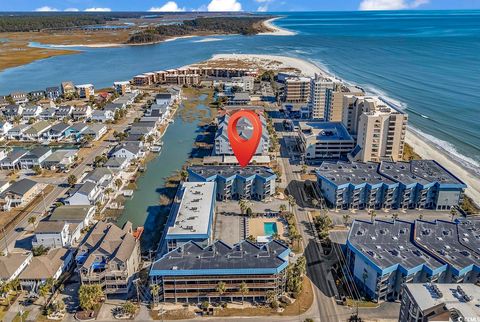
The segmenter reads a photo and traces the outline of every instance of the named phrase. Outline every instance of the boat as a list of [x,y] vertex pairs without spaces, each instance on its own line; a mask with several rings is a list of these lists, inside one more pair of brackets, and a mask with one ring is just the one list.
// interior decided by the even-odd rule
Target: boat
[[170,123],[174,123],[174,120],[173,119],[169,119],[168,122]]
[[151,145],[150,151],[153,152],[157,153],[161,151],[162,146],[157,145],[153,145],[152,147]]

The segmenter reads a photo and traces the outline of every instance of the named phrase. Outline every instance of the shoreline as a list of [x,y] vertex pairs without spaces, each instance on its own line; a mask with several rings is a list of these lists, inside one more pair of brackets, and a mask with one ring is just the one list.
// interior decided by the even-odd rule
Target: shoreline
[[259,35],[263,35],[282,36],[292,36],[297,34],[297,33],[277,26],[273,24],[273,22],[282,18],[284,17],[276,17],[263,21],[262,23],[265,27],[272,30],[273,31],[267,32],[263,32],[256,34]]
[[[405,142],[411,146],[418,155],[425,159],[432,159],[438,162],[450,172],[467,184],[466,195],[472,198],[474,202],[478,205],[480,198],[480,175],[451,156],[449,152],[428,138],[422,135],[412,125],[408,125]],[[349,84],[356,85],[353,83],[342,79],[323,69],[313,62],[299,58],[283,56],[254,54],[216,54],[209,60],[223,60],[234,59],[253,62],[260,64],[265,64],[269,61],[279,61],[284,66],[277,66],[277,68],[294,68],[300,70],[301,74],[305,76],[312,76],[316,73],[335,78]],[[366,91],[367,96],[376,94]]]

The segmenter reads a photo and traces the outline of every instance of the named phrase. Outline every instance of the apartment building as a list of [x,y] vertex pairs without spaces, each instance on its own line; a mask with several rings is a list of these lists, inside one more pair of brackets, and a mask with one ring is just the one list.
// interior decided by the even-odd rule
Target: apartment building
[[111,223],[101,221],[97,223],[84,239],[79,247],[77,255],[75,260],[82,284],[97,284],[101,285],[107,295],[119,295],[126,296],[133,287],[133,280],[139,268],[140,262],[140,243],[138,239],[133,236],[132,224],[128,222],[121,228]]
[[291,77],[286,79],[285,84],[285,102],[292,104],[308,104],[310,99],[311,83],[311,79],[307,77]]
[[298,122],[298,128],[300,143],[300,148],[304,156],[305,160],[326,159],[336,159],[345,158],[353,149],[355,145],[355,141],[350,135],[342,123],[338,122],[309,121],[307,122]]
[[63,96],[66,96],[74,94],[76,91],[75,87],[72,81],[66,81],[61,83],[61,91]]
[[[248,241],[243,241],[233,246],[227,244],[221,241],[217,241],[207,247],[191,241],[186,243],[182,246],[172,250],[153,263],[150,272],[151,283],[159,286],[159,300],[163,302],[181,302],[200,303],[204,301],[215,302],[220,300],[241,301],[245,299],[253,302],[267,300],[267,292],[273,292],[279,296],[286,290],[286,273],[289,260],[290,249],[280,241],[274,240],[262,246],[258,246]],[[217,291],[217,285],[221,282],[226,283],[226,291],[222,294]],[[244,282],[249,290],[248,294],[242,294],[240,287]]]
[[311,79],[310,88],[310,94],[309,105],[310,117],[313,119],[323,120],[327,120],[328,107],[330,106],[331,102],[333,89],[335,88],[335,82],[331,78],[327,78],[317,74],[315,74],[315,78]]
[[476,220],[462,220],[457,223],[441,221],[427,222],[418,220],[413,223],[400,220],[392,221],[385,221],[377,220],[371,221],[354,220],[347,238],[346,262],[359,289],[363,291],[376,301],[395,300],[399,299],[402,291],[402,287],[408,283],[476,283],[480,281],[480,261],[479,240],[475,237],[480,231],[480,222]]
[[75,87],[76,91],[80,98],[89,99],[90,99],[90,97],[95,95],[94,86],[91,84],[83,84],[81,85],[76,85]]
[[478,303],[478,294],[480,294],[480,286],[473,284],[443,284],[420,283],[416,284],[408,284],[403,287],[402,296],[399,318],[399,322],[417,322],[440,321],[480,321],[480,307]]
[[194,241],[200,245],[206,246],[212,242],[213,234],[213,225],[215,214],[215,182],[184,182],[179,188],[176,195],[171,209],[166,227],[164,242],[162,246],[162,250],[170,251],[190,241]]
[[361,88],[354,86],[349,85],[342,83],[335,83],[334,89],[330,95],[330,101],[326,108],[325,119],[330,122],[343,122],[343,117],[344,99],[346,95],[364,96],[364,92]]
[[245,167],[233,166],[193,166],[188,168],[189,178],[190,182],[216,182],[216,199],[220,201],[225,200],[238,200],[242,199],[263,200],[272,196],[275,194],[275,181],[277,177],[271,168],[259,166],[249,166]]
[[[218,128],[215,137],[215,144],[213,154],[216,155],[234,155],[233,151],[230,144],[228,136],[228,121],[230,116],[227,114],[218,119]],[[254,155],[267,155],[269,150],[270,144],[270,140],[266,124],[265,116],[259,115],[260,120],[262,124],[262,135],[256,151]],[[237,126],[237,131],[240,136],[247,138],[251,136],[253,129],[250,123],[244,118],[243,118],[238,121]]]
[[369,162],[365,163],[355,162],[323,162],[316,172],[318,185],[322,194],[331,207],[338,209],[420,209],[449,210],[462,202],[466,185],[459,179],[449,172],[434,160],[414,160],[409,162],[385,162],[379,163]]
[[113,85],[115,92],[119,94],[119,95],[123,95],[131,92],[131,85],[129,81],[116,81],[118,82],[114,82]]
[[352,153],[350,157],[351,160],[367,162],[368,161],[380,161],[386,159],[397,161],[402,159],[406,131],[408,118],[407,114],[389,104],[377,97],[370,97],[346,95],[344,101],[344,110],[343,121],[349,133],[356,137],[356,148]]

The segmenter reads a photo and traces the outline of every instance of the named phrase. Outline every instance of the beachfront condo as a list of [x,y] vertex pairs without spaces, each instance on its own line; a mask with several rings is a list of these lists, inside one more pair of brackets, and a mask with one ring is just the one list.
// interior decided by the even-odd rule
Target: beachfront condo
[[[219,240],[206,247],[190,241],[182,246],[172,250],[153,263],[150,272],[151,284],[159,284],[159,293],[153,297],[162,302],[184,302],[195,303],[225,301],[266,301],[268,293],[272,292],[279,297],[286,289],[286,274],[289,261],[290,249],[280,241],[274,240],[260,246],[245,240],[233,246],[227,244]],[[220,283],[225,283],[225,292],[219,292],[218,287]]]
[[317,74],[311,79],[310,90],[309,109],[311,118],[318,120],[326,120],[327,108],[331,104],[332,92],[335,87],[335,83],[332,79],[323,77]]
[[358,87],[344,84],[345,83],[335,83],[335,86],[330,96],[330,100],[326,107],[325,116],[325,120],[332,122],[342,122],[343,116],[344,97],[347,95],[354,95],[361,96],[365,94],[362,89]]
[[309,102],[310,96],[311,79],[307,77],[292,77],[286,79],[285,96],[285,102],[293,104],[306,104]]
[[349,157],[352,160],[365,162],[372,161],[378,162],[382,160],[389,159],[395,161],[402,160],[405,137],[408,118],[407,114],[377,97],[371,97],[350,95],[346,95],[344,101],[343,122],[350,134],[356,137],[356,147]]

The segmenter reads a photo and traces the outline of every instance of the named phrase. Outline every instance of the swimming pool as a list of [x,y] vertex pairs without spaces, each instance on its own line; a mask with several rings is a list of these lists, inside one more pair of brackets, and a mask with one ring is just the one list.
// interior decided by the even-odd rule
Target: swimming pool
[[267,222],[265,223],[264,224],[264,231],[266,236],[271,236],[278,233],[277,226],[278,225],[274,222]]

